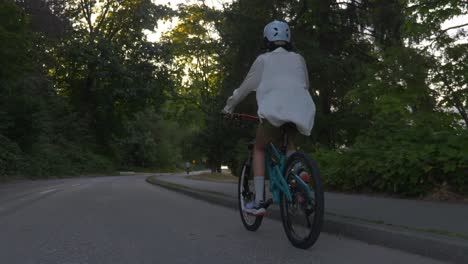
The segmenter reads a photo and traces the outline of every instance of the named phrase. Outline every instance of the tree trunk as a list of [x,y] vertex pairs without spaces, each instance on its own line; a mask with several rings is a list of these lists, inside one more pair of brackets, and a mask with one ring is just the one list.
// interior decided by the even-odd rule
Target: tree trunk
[[[330,17],[331,13],[331,0],[319,0],[317,4],[319,8],[319,21],[317,29],[318,33],[318,38],[319,46],[320,50],[324,52],[324,54],[330,55],[333,54],[334,45],[333,44],[333,39],[334,35],[331,31]],[[330,79],[327,75],[328,69],[324,68],[319,71],[318,83],[316,85],[319,90],[319,98],[320,108],[322,113],[327,119],[331,114],[331,99],[333,95],[333,86]],[[328,123],[324,129],[326,133],[325,139],[328,146],[333,144],[332,125],[331,127]]]

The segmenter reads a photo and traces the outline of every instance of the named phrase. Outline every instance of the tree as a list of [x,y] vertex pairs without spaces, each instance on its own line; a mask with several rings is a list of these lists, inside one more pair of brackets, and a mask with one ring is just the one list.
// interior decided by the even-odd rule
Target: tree
[[114,1],[96,1],[80,0],[67,3],[63,8],[62,14],[68,15],[74,30],[63,43],[54,49],[57,60],[51,71],[53,76],[57,82],[57,89],[60,94],[67,97],[76,110],[80,112],[91,130],[95,132],[96,143],[105,149],[109,147],[113,135],[118,136],[122,129],[122,125],[125,120],[132,117],[133,113],[144,110],[149,106],[160,106],[164,101],[163,91],[171,85],[165,64],[165,46],[147,42],[144,30],[153,30],[158,20],[167,14],[168,10],[163,7],[155,5],[150,0]]

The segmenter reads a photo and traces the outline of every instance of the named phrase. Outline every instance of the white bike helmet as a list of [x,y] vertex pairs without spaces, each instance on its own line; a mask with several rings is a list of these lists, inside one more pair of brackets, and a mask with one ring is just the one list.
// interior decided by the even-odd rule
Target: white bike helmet
[[285,22],[275,20],[275,21],[271,22],[265,26],[264,31],[264,38],[269,42],[284,41],[288,43],[290,43],[291,35],[289,25]]

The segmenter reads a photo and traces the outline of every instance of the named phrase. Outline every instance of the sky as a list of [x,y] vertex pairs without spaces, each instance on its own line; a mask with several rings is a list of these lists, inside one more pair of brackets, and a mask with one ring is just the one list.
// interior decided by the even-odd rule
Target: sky
[[[146,31],[147,37],[148,35],[148,40],[153,42],[158,40],[164,32],[168,31],[173,25],[177,23],[177,19],[175,19],[171,22],[172,21],[163,22],[165,21],[159,21],[158,23],[158,27],[156,31],[157,32]],[[167,5],[165,4],[172,6],[170,7],[175,8],[180,4],[188,4],[198,2],[197,0],[153,0],[154,3],[158,4]],[[209,6],[217,8],[222,8],[223,3],[229,3],[233,1],[231,0],[205,0],[205,3]]]
[[[461,15],[463,16],[458,16],[442,24],[441,28],[444,29],[453,26],[460,25],[468,23],[468,15]],[[466,29],[468,29],[468,26],[463,27]],[[456,28],[455,30],[457,30]]]

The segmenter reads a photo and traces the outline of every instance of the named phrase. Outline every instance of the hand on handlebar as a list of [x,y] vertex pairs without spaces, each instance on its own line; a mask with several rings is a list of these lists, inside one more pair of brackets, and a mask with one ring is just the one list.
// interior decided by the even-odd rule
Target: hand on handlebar
[[235,118],[236,115],[234,114],[230,111],[228,111],[225,107],[221,112],[221,113],[225,119],[231,119]]
[[225,119],[244,119],[258,121],[259,119],[257,116],[249,115],[248,114],[234,113],[231,111],[234,110],[227,107],[229,106],[226,106],[221,112]]

